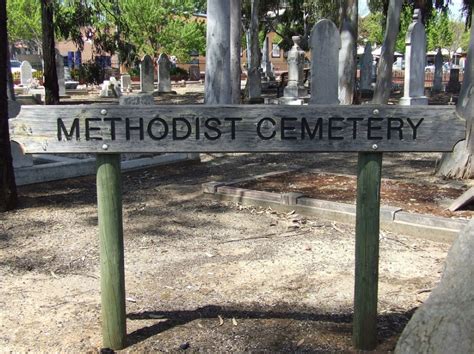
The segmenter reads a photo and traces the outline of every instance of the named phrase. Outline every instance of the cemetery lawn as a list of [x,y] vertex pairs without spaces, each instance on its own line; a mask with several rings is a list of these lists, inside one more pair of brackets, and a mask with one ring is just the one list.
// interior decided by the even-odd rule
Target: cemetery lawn
[[[201,192],[202,182],[225,181],[303,166],[328,173],[355,174],[357,154],[202,154],[203,163],[165,166],[123,174],[123,205],[128,339],[130,352],[161,351],[179,351],[180,347],[211,352],[244,351],[322,351],[351,350],[351,331],[354,269],[354,231],[352,227],[293,214],[281,214],[270,209],[246,207],[232,203],[215,201]],[[97,352],[101,346],[100,316],[99,261],[95,177],[85,177],[18,188],[21,205],[18,210],[0,214],[0,348],[5,351],[40,351]],[[414,311],[426,298],[439,279],[449,245],[382,231],[381,237],[378,334],[380,351],[392,350],[400,333]],[[447,188],[461,187],[460,182],[441,181],[432,176],[436,154],[385,154],[383,177],[408,183],[444,184]]]

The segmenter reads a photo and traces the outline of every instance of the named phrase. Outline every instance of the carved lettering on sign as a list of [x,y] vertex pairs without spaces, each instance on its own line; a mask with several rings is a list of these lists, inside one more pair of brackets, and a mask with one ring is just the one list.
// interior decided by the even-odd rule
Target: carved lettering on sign
[[[80,106],[23,106],[18,118],[10,120],[11,138],[21,144],[27,153],[76,153],[169,152],[310,152],[417,151],[451,151],[456,143],[466,137],[466,122],[459,118],[452,107],[433,107],[429,108],[390,106],[243,106],[205,106]],[[445,134],[448,128],[451,133]]]
[[[125,135],[125,140],[150,140],[159,141],[167,138],[175,141],[184,140],[196,140],[205,139],[212,141],[224,138],[234,140],[238,139],[239,123],[243,118],[203,118],[199,117],[191,119],[179,117],[167,121],[158,117],[150,120],[146,123],[144,118],[86,118],[82,127],[78,119],[57,118],[57,135],[58,141],[74,140],[78,141],[105,140],[117,141],[117,128],[121,125]],[[325,120],[321,118],[303,118],[287,117],[279,119],[265,117],[257,121],[255,132],[256,136],[262,140],[278,139],[283,140],[327,140],[362,139],[372,140],[395,139],[402,140],[407,139],[416,140],[418,131],[422,125],[424,118],[412,119],[408,117],[402,118],[352,118],[330,117]]]

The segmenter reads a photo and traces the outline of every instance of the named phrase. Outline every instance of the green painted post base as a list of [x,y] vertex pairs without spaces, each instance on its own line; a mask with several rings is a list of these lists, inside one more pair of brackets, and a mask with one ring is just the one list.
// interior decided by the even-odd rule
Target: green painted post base
[[122,210],[121,173],[120,166],[120,154],[97,154],[97,190],[100,248],[102,323],[103,347],[118,350],[126,347],[126,321],[125,298],[124,257]]
[[353,344],[356,349],[365,350],[372,350],[376,348],[377,342],[377,313],[378,279],[379,241],[380,217],[380,196],[382,161],[382,153],[359,153],[358,162],[358,171],[356,217],[355,284],[354,301]]

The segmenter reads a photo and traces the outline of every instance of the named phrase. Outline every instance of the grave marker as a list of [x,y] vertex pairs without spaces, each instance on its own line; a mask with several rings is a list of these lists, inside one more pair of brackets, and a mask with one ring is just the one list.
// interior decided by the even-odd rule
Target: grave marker
[[340,34],[334,23],[328,20],[324,19],[317,22],[312,30],[311,34],[310,43],[312,56],[311,77],[311,95],[310,104],[339,104],[338,93],[338,83],[339,77],[338,70],[339,62],[338,64],[339,51],[341,44]]
[[458,69],[450,69],[450,76],[449,81],[446,88],[446,92],[453,93],[459,93],[461,88],[461,85],[459,80],[459,76],[460,70]]
[[152,93],[155,87],[154,84],[154,67],[152,58],[148,55],[145,55],[142,60],[140,64],[140,91],[143,93]]
[[191,65],[189,68],[189,80],[192,81],[199,81],[200,79],[200,70],[198,65]]
[[158,62],[157,60],[158,66],[158,92],[163,93],[168,93],[172,92],[171,83],[171,62],[166,54],[162,53],[159,57]]
[[443,88],[442,82],[443,70],[443,57],[441,51],[440,47],[435,57],[435,70],[433,84],[433,92],[441,92]]
[[20,83],[22,86],[26,86],[30,84],[33,77],[32,74],[32,68],[31,64],[27,61],[23,61],[20,66]]
[[428,105],[428,100],[424,93],[425,74],[426,52],[426,35],[424,26],[421,20],[421,11],[416,8],[413,17],[413,21],[409,26],[406,38],[406,63],[404,83],[404,95],[400,101],[400,105]]
[[270,37],[266,36],[264,42],[262,50],[262,64],[261,64],[263,79],[265,81],[271,81],[275,80],[275,77],[272,68],[272,66],[270,58],[270,50],[269,46],[270,46],[269,38]]
[[368,42],[365,47],[364,54],[361,61],[360,76],[360,90],[363,92],[372,91],[372,67],[373,63],[372,48],[370,43]]
[[121,88],[123,92],[131,92],[132,89],[131,84],[131,76],[127,74],[122,74],[120,80],[121,78]]
[[289,51],[287,60],[288,64],[288,83],[284,90],[284,98],[294,98],[303,97],[308,94],[307,90],[304,86],[304,63],[305,53],[299,45],[301,41],[301,36],[293,36],[292,39],[294,44],[291,50]]
[[66,96],[65,77],[64,61],[63,57],[57,49],[56,50],[56,66],[58,82],[59,90],[59,96]]

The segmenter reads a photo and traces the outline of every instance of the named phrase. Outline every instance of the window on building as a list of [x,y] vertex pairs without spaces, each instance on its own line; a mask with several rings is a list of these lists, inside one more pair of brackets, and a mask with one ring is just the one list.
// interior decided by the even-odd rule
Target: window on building
[[282,55],[281,54],[280,48],[278,44],[272,44],[272,57],[274,58],[278,58]]

